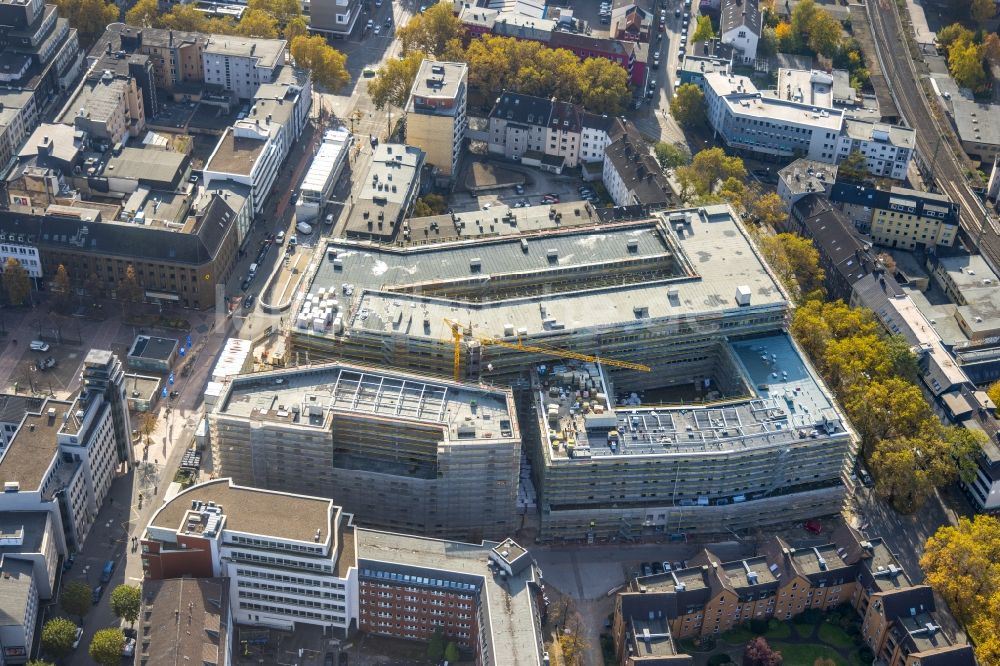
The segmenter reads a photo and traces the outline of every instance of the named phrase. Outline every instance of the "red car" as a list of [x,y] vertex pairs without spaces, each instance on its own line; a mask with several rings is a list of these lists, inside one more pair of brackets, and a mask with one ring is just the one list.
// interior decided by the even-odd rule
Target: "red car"
[[822,533],[822,527],[821,523],[817,520],[808,520],[803,523],[803,528],[807,531],[813,534],[818,535]]

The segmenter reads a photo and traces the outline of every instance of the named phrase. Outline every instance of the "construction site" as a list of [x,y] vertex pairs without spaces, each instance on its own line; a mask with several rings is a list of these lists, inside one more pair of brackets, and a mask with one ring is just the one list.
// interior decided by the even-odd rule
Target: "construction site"
[[[489,435],[492,447],[507,442],[512,502],[517,494],[521,434],[532,471],[520,474],[536,489],[540,540],[633,539],[656,534],[721,533],[838,512],[853,453],[853,437],[825,387],[786,332],[790,306],[787,295],[728,206],[718,205],[637,216],[596,217],[573,207],[524,209],[499,233],[474,231],[440,242],[381,244],[337,239],[329,241],[304,293],[294,302],[287,362],[308,367],[334,360],[432,385],[447,382],[466,391],[508,391],[514,406],[506,417],[517,437]],[[391,475],[432,484],[441,471],[430,459],[395,451],[380,462]],[[349,506],[351,494],[370,495],[370,490],[340,488],[341,479],[329,486],[333,496],[364,520],[365,510]],[[336,469],[355,469],[355,454],[329,454]],[[417,425],[390,416],[393,442],[408,439],[399,432]],[[428,520],[396,528],[438,534]],[[363,450],[365,437],[355,427],[348,439]],[[247,470],[229,469],[225,473],[247,479]],[[438,445],[450,439],[437,429]],[[518,228],[522,215],[533,222]],[[483,478],[482,489],[497,480]]]

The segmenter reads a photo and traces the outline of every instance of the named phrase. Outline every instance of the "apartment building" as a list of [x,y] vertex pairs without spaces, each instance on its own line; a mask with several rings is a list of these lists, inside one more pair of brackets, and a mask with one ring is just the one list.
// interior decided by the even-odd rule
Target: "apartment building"
[[435,167],[435,180],[441,184],[450,184],[455,173],[463,144],[467,124],[466,111],[468,65],[464,63],[454,63],[425,60],[420,65],[407,102],[406,143],[422,150],[425,154],[425,162]]
[[934,596],[930,587],[925,585],[914,585],[882,539],[872,539],[859,543],[864,553],[858,564],[858,583],[851,602],[862,616],[862,638],[874,652],[877,659],[890,666],[913,666],[926,663],[945,663],[957,666],[972,666],[976,663],[972,647],[966,644],[957,643],[944,634],[937,623]]
[[251,38],[228,35],[210,35],[202,55],[205,84],[220,86],[236,95],[239,99],[253,99],[259,85],[273,81],[278,68],[285,64],[287,45],[286,40]]
[[784,98],[779,91],[759,91],[747,77],[720,72],[706,72],[703,77],[708,121],[715,132],[732,149],[770,159],[801,157],[830,164],[837,164],[856,150],[865,156],[869,173],[903,181],[914,152],[915,132],[901,126],[870,122],[847,117],[843,109]]
[[[184,663],[200,663],[209,666],[227,666],[243,646],[235,644],[229,596],[230,582],[227,578],[195,578],[153,579],[145,578],[142,583],[142,595],[137,656],[145,666],[173,666]],[[198,629],[191,631],[177,632],[178,619]]]
[[734,49],[734,57],[745,64],[751,64],[756,60],[757,48],[762,28],[762,16],[757,0],[722,0],[721,4],[719,24],[719,33],[721,42],[730,46]]
[[36,127],[45,113],[61,92],[69,89],[74,85],[82,70],[83,57],[79,45],[77,31],[69,25],[68,20],[59,16],[58,8],[41,0],[6,0],[0,3],[0,51],[3,55],[3,62],[0,68],[0,85],[4,86],[0,94],[0,165],[6,166],[19,149],[24,140]]
[[[544,608],[540,573],[528,552],[511,539],[474,544],[432,539],[355,527],[352,516],[327,499],[240,486],[225,478],[198,484],[169,499],[152,517],[141,539],[146,623],[143,653],[162,660],[207,649],[212,656],[235,649],[231,623],[293,630],[308,623],[341,638],[354,630],[426,643],[438,628],[477,664],[543,665],[541,624]],[[191,617],[206,617],[207,632],[177,641],[156,635],[173,625],[173,610],[188,608],[171,600],[153,603],[151,593],[162,599],[166,588],[173,595],[191,595]],[[198,602],[199,597],[218,603],[218,619]]]
[[680,664],[691,663],[679,652],[676,640],[714,636],[742,626],[752,620],[789,620],[808,610],[827,611],[850,602],[861,617],[863,637],[882,662],[894,666],[913,666],[924,663],[971,664],[972,647],[950,641],[936,624],[930,587],[912,585],[881,539],[862,541],[845,527],[833,533],[833,543],[793,546],[779,537],[770,537],[763,543],[758,557],[724,561],[707,549],[691,560],[689,568],[634,579],[616,596],[612,632],[620,665],[642,664],[653,655],[673,657]]
[[655,158],[651,153],[645,139],[629,124],[625,131],[606,147],[603,164],[602,181],[608,193],[617,206],[654,205],[664,205],[674,200],[674,192]]
[[302,0],[303,12],[309,20],[309,28],[311,32],[327,35],[334,38],[347,38],[355,31],[358,19],[362,12],[363,3],[358,0]]
[[559,173],[565,168],[574,168],[579,166],[587,172],[601,173],[601,169],[594,166],[603,164],[606,150],[610,144],[624,133],[626,125],[621,120],[589,113],[570,103],[515,93],[503,92],[489,115],[488,149],[492,153]]
[[295,491],[333,498],[365,524],[433,536],[495,536],[515,529],[514,509],[521,440],[511,391],[430,379],[422,376],[338,363],[291,371],[279,371],[239,376],[227,384],[208,415],[213,452],[220,474],[233,477],[236,482],[281,491]]
[[123,143],[145,132],[146,120],[143,97],[135,79],[129,75],[117,76],[110,70],[104,70],[97,80],[84,82],[68,105],[58,122],[73,126],[95,140],[104,142],[109,146]]
[[234,623],[273,627],[290,631],[300,624],[321,626],[343,637],[357,614],[356,573],[353,550],[343,541],[344,530],[350,527],[339,507],[325,499],[238,486],[229,479],[219,479],[191,487],[165,503],[151,518],[141,539],[143,569],[146,579],[155,580],[188,576],[203,578],[229,578],[230,610]]
[[959,205],[945,195],[919,191],[896,186],[886,190],[839,182],[830,192],[830,200],[851,217],[860,231],[869,235],[876,244],[892,248],[911,250],[921,247],[954,246],[958,233]]
[[155,75],[155,86],[170,93],[203,83],[205,79],[204,54],[210,36],[199,33],[128,26],[119,23],[110,25],[87,59],[94,61],[101,56],[100,46],[106,52],[147,55],[151,60]]
[[0,459],[0,475],[5,481],[5,491],[0,502],[0,511],[44,511],[50,515],[54,531],[58,536],[58,552],[65,555],[67,547],[78,549],[84,542],[117,472],[121,467],[132,463],[131,432],[123,391],[121,363],[112,352],[91,349],[85,360],[82,390],[73,401],[46,400],[34,409],[25,412]]
[[611,22],[610,34],[617,39],[627,41],[644,42],[648,43],[656,26],[655,3],[651,0],[615,0],[612,4]]
[[828,196],[835,185],[837,177],[838,166],[803,158],[791,163],[778,171],[777,193],[785,204],[786,209],[790,210],[792,205],[805,196],[812,193],[821,193]]

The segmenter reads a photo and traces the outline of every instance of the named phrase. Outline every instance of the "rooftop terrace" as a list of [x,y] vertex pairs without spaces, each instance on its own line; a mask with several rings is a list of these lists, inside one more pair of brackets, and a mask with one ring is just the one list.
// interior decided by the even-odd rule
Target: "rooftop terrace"
[[440,426],[452,440],[488,437],[507,438],[516,436],[513,399],[509,391],[481,386],[441,381],[430,382],[419,376],[396,372],[388,373],[360,367],[340,364],[327,364],[294,371],[279,371],[242,376],[233,380],[217,411],[221,414],[292,424],[302,427],[328,428],[333,413],[382,419],[413,421]]

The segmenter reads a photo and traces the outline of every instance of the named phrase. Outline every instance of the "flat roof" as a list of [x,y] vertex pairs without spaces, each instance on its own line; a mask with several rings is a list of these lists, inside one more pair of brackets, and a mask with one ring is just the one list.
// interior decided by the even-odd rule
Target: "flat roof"
[[636,584],[646,588],[648,592],[673,592],[690,591],[706,589],[710,587],[706,582],[705,571],[701,566],[696,566],[655,575],[635,578]]
[[160,149],[155,147],[140,148],[124,147],[119,155],[111,155],[103,172],[106,177],[129,178],[152,181],[159,183],[170,184],[174,183],[187,163],[188,156],[180,152]]
[[3,557],[0,569],[2,576],[0,580],[0,626],[21,626],[24,622],[25,610],[29,602],[29,595],[33,582],[34,566],[32,562],[16,558]]
[[45,530],[51,516],[48,511],[2,511],[0,517],[0,554],[13,553],[40,553],[45,536]]
[[581,201],[521,207],[512,207],[500,201],[496,201],[486,210],[479,208],[469,211],[407,219],[410,230],[410,239],[398,238],[396,242],[401,246],[426,244],[429,237],[436,243],[465,239],[518,235],[533,232],[578,226],[591,226],[599,221],[597,211],[590,203]]
[[869,141],[882,141],[878,135],[883,134],[893,146],[908,148],[915,148],[915,130],[898,125],[862,120],[852,118],[845,118],[845,130],[852,139],[859,139]]
[[[608,406],[601,413],[582,414],[571,406],[576,402],[575,393],[557,398],[546,392],[535,397],[540,405],[559,405],[559,427],[541,430],[543,450],[554,459],[569,459],[566,447],[552,447],[552,432],[572,433],[575,442],[572,458],[586,464],[590,459],[628,455],[672,455],[723,451],[792,444],[802,439],[841,438],[848,434],[836,409],[815,374],[786,333],[729,343],[728,347],[752,396],[705,405],[689,404],[632,406],[628,405]],[[551,376],[558,377],[569,369],[573,372],[586,371],[597,381],[596,393],[609,393],[602,373],[591,363],[572,371],[572,364],[553,365]]]
[[956,127],[961,141],[994,146],[1000,144],[1000,105],[969,100],[962,96],[953,95],[950,102]]
[[137,358],[144,358],[160,360],[168,360],[174,352],[178,344],[178,339],[165,338],[154,336],[139,335],[135,339],[128,355]]
[[228,126],[219,141],[204,170],[223,173],[230,173],[247,176],[251,174],[254,165],[268,143],[268,141],[257,138],[236,136],[233,128]]
[[862,543],[864,556],[860,562],[861,566],[868,572],[877,591],[882,592],[910,588],[912,584],[908,576],[888,547],[881,538],[875,538]]
[[665,656],[672,656],[678,654],[670,634],[669,622],[666,617],[650,618],[640,618],[630,617],[632,632],[632,643],[634,647],[634,655],[638,658]]
[[821,546],[802,548],[793,548],[789,550],[789,555],[797,570],[807,576],[848,568],[850,566],[843,558],[840,553],[840,549],[834,544],[826,544]]
[[336,169],[337,164],[345,160],[352,141],[352,135],[346,130],[329,130],[324,133],[324,138],[311,162],[306,174],[300,186],[300,191],[308,191],[323,192],[331,175]]
[[[146,620],[150,629],[144,636],[143,663],[149,666],[176,666],[180,664],[224,664],[230,638],[227,634],[229,606],[228,600],[229,578],[183,578],[156,580],[147,578],[142,583],[143,610],[150,614]],[[178,631],[178,617],[184,626],[184,630]]]
[[85,119],[100,122],[107,122],[120,106],[127,93],[128,82],[121,79],[113,79],[108,81],[99,81],[87,84],[80,88],[76,96],[67,106],[59,122],[69,125],[73,125],[77,117],[82,115]]
[[[403,332],[412,337],[447,339],[452,335],[445,317],[469,325],[476,336],[503,337],[508,323],[531,337],[559,332],[545,322],[554,320],[570,330],[595,326],[631,325],[644,328],[657,319],[667,320],[738,310],[736,286],[747,286],[753,307],[787,307],[786,297],[727,205],[659,213],[653,219],[540,232],[536,234],[435,244],[399,249],[345,241],[331,241],[308,290],[313,295],[321,288],[337,293],[346,328]],[[667,298],[666,288],[676,289],[676,298]],[[569,270],[575,274],[572,281],[561,279]],[[608,284],[608,275],[617,274],[616,284]],[[517,288],[504,287],[516,278]]]
[[251,38],[232,35],[210,35],[205,50],[205,55],[214,55],[244,57],[253,57],[260,61],[260,66],[272,68],[282,64],[280,60],[287,46],[287,41],[280,39]]
[[791,163],[778,171],[778,176],[792,194],[802,194],[810,192],[820,192],[825,190],[826,186],[831,186],[835,183],[838,172],[838,166],[802,158]]
[[502,580],[494,575],[487,564],[489,551],[498,544],[489,541],[478,545],[360,529],[355,533],[360,571],[365,569],[366,561],[391,563],[470,576],[481,581],[480,597],[485,621],[480,630],[488,640],[487,648],[492,654],[491,664],[535,664],[540,662],[541,637],[536,633],[536,625],[534,593],[527,583],[535,580],[534,567],[528,567],[519,573]]
[[518,436],[513,399],[511,390],[427,378],[414,374],[333,363],[321,365],[238,376],[232,380],[225,395],[217,404],[215,413],[300,427],[328,429],[333,414],[343,414],[439,426],[449,441],[480,439],[486,437],[498,439]]
[[834,76],[822,71],[779,68],[778,72],[776,94],[782,99],[829,108],[834,106]]
[[332,500],[235,485],[229,477],[195,485],[183,491],[164,504],[152,517],[149,525],[169,530],[183,530],[185,518],[192,507],[192,501],[212,502],[223,507],[226,520],[224,529],[239,532],[314,543],[316,529],[320,530],[320,543],[326,543],[331,535],[332,521],[340,507],[334,507]]
[[[53,459],[58,449],[57,435],[63,423],[61,415],[72,408],[72,402],[49,400],[44,403],[39,413],[26,413],[20,427],[15,434],[0,460],[0,483],[15,481],[19,483],[21,492],[37,491],[41,485],[46,473],[53,464]],[[49,409],[54,410],[52,417],[47,414]]]
[[721,579],[733,589],[745,589],[764,585],[775,584],[777,580],[765,556],[719,563],[718,572]]
[[[467,78],[468,68],[467,63],[435,61],[426,59],[421,62],[410,92],[410,97],[407,107],[410,112],[427,113],[443,113],[447,111],[415,103],[414,97],[436,100],[454,100],[461,92]],[[453,115],[456,109],[452,106],[448,115]]]

